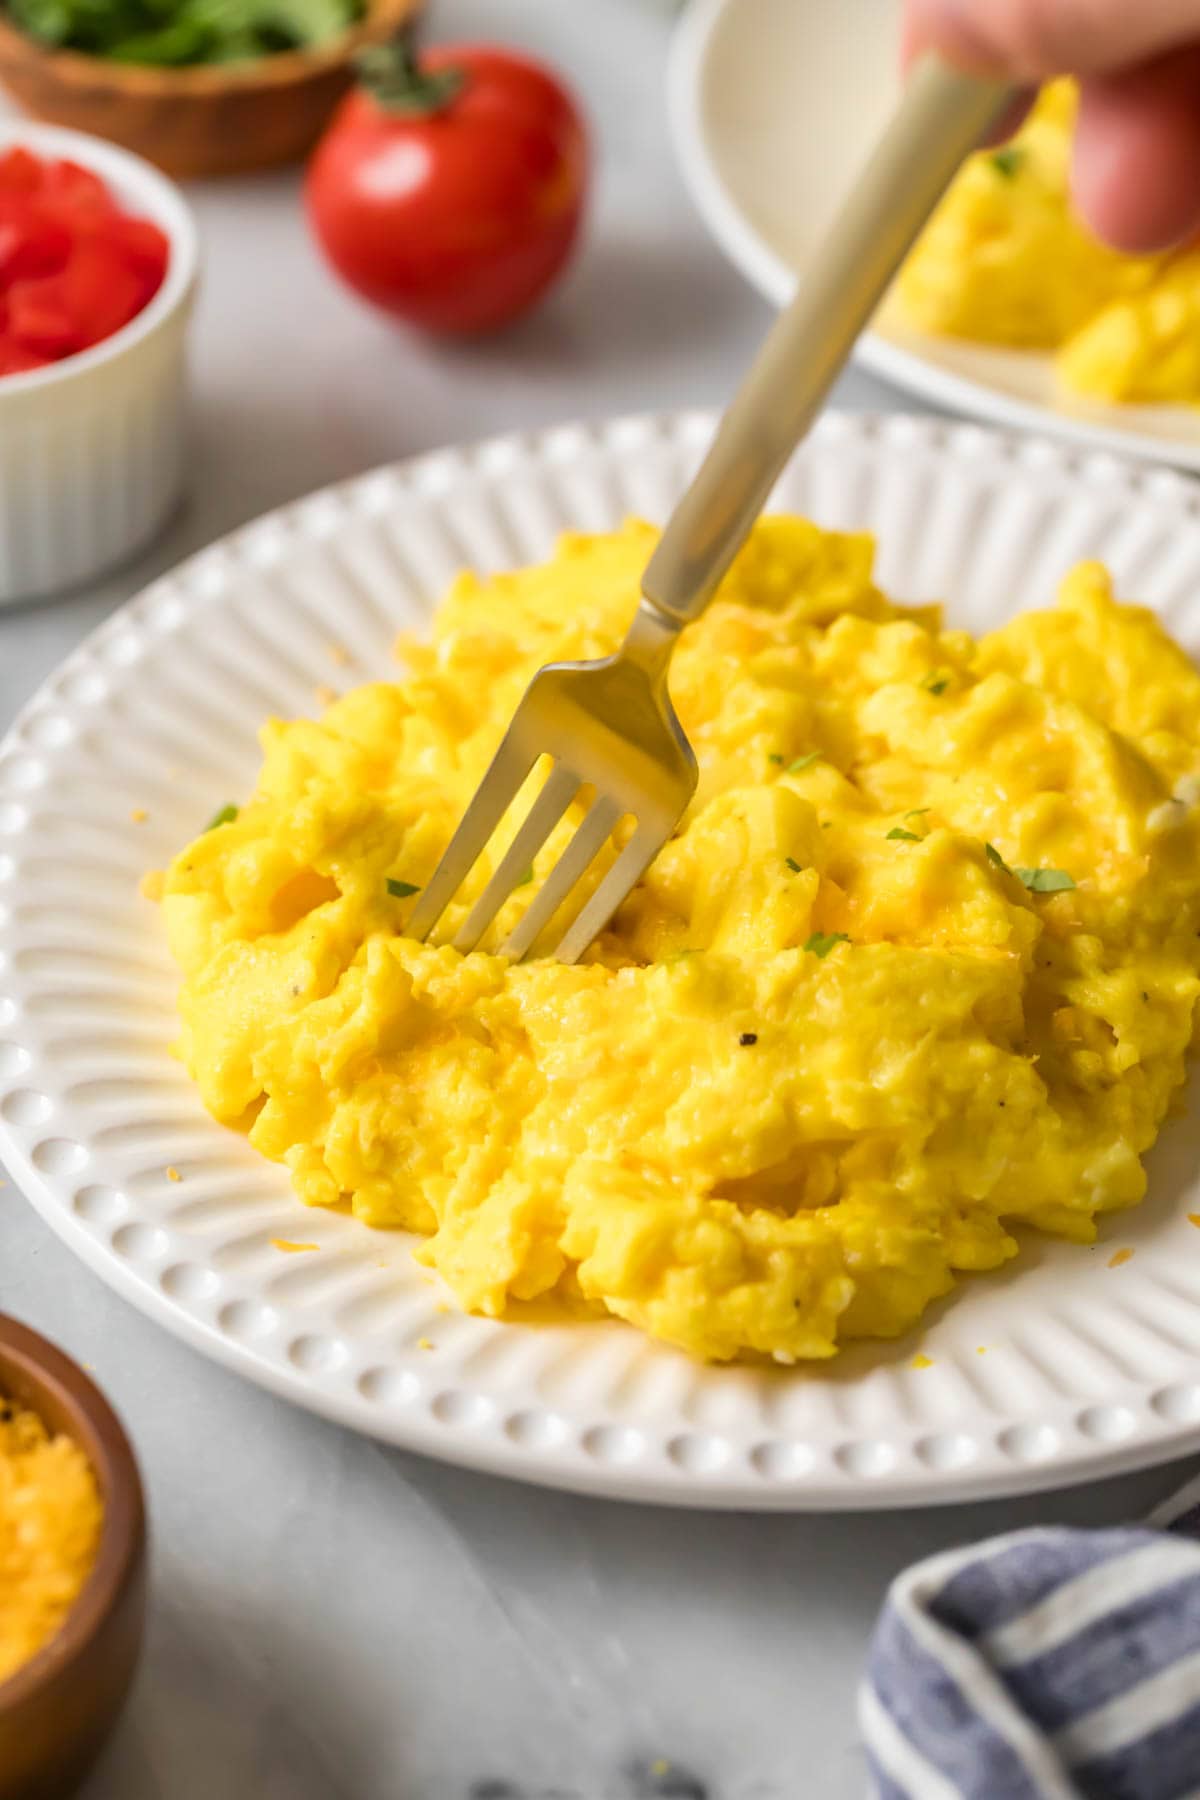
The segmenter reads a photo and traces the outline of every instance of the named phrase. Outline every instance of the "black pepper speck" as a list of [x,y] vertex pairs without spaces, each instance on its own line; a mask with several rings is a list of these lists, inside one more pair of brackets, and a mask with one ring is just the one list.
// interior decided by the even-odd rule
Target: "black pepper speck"
[[758,1040],[757,1034],[753,1032],[742,1032],[739,1037],[739,1045],[742,1047],[749,1047],[755,1045]]

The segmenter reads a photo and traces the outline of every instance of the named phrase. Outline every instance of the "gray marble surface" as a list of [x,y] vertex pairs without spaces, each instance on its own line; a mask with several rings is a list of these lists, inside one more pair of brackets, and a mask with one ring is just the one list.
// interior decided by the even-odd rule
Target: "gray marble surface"
[[[147,1323],[76,1264],[9,1187],[0,1195],[0,1302],[92,1365],[134,1434],[147,1479],[155,1543],[148,1652],[130,1709],[85,1800],[405,1800],[850,1800],[864,1791],[852,1700],[873,1617],[888,1579],[914,1557],[986,1532],[1042,1519],[1105,1523],[1143,1512],[1178,1476],[1163,1470],[1037,1500],[883,1516],[808,1518],[706,1516],[591,1502],[465,1474],[384,1449],[296,1411],[212,1366]],[[592,114],[599,178],[587,250],[551,305],[502,341],[438,348],[397,334],[337,292],[308,247],[290,175],[194,189],[207,260],[195,341],[196,440],[191,502],[166,538],[136,566],[84,595],[0,618],[0,725],[82,634],[161,568],[262,509],[386,459],[520,425],[722,399],[766,325],[766,312],[708,244],[672,166],[661,101],[667,17],[647,0],[445,0],[436,10],[442,36],[499,35],[539,51],[571,73]],[[903,404],[878,385],[851,374],[837,396],[847,407]]]

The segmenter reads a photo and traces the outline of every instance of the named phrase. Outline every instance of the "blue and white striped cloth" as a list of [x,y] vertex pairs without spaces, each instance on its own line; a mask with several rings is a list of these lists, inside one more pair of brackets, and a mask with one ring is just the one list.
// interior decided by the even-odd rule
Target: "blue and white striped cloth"
[[876,1632],[860,1700],[860,1722],[877,1800],[1200,1800],[1200,1482],[1194,1482],[1156,1515],[1151,1527],[1086,1531],[1057,1528],[1024,1531],[928,1559],[894,1582]]

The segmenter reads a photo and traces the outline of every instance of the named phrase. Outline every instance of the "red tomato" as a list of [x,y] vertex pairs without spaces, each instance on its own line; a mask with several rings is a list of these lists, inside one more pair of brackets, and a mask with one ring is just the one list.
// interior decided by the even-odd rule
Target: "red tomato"
[[442,46],[423,55],[418,69],[402,44],[372,53],[364,84],[342,103],[309,166],[305,195],[311,222],[326,255],[347,283],[376,306],[432,332],[474,333],[500,326],[532,307],[562,269],[577,238],[587,183],[587,145],[583,123],[572,97],[547,71],[520,57],[480,46]]

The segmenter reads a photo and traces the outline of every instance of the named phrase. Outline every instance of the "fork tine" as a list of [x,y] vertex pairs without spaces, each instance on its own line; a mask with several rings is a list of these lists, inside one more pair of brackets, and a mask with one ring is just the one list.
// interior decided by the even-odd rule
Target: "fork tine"
[[430,880],[420,896],[406,927],[406,935],[419,940],[427,938],[454,896],[537,759],[537,752],[520,743],[510,726]]
[[600,884],[565,932],[553,954],[563,963],[574,963],[609,920],[661,847],[668,834],[666,830],[658,831],[647,825],[640,825]]
[[465,954],[474,948],[512,892],[572,800],[580,785],[580,778],[561,764],[556,763],[502,859],[454,940],[454,948]]
[[595,801],[564,851],[502,947],[501,953],[516,962],[522,959],[573,887],[586,871],[622,815],[621,807],[610,798],[600,798]]

